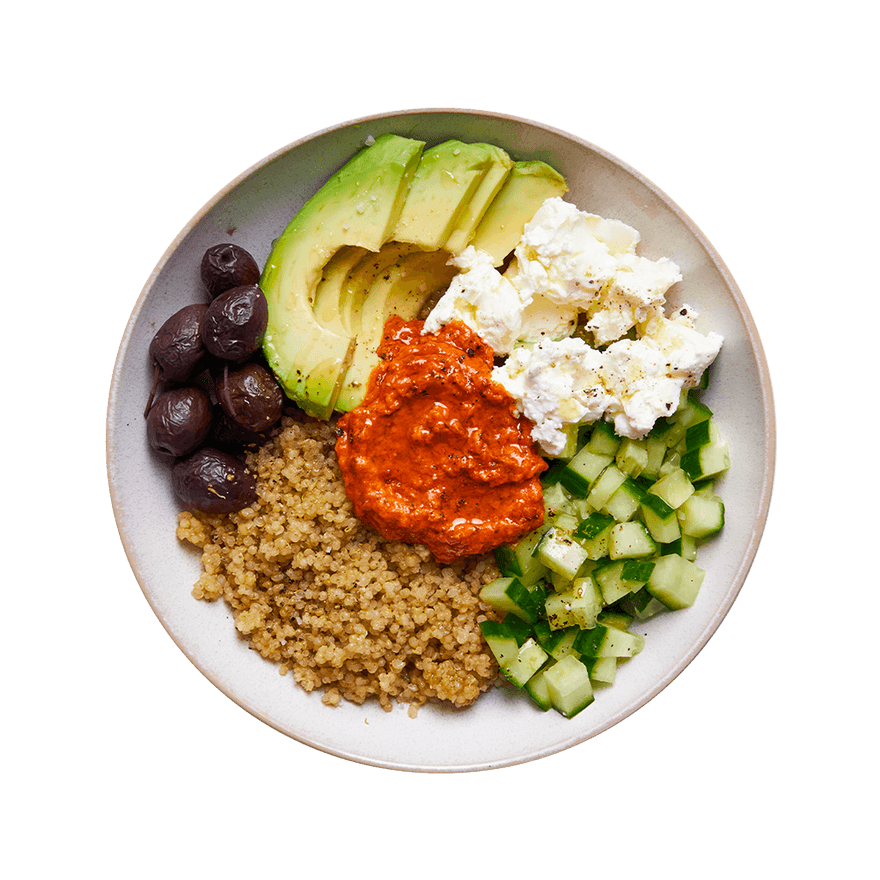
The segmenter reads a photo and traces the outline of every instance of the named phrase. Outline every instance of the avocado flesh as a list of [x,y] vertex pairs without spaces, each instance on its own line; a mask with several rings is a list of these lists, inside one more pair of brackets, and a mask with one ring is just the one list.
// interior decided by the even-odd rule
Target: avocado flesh
[[568,190],[565,180],[557,171],[544,162],[537,160],[516,162],[495,198],[490,204],[479,224],[471,242],[474,247],[489,254],[495,266],[500,266],[516,246],[522,236],[525,225],[529,222],[546,199],[564,195]]
[[496,161],[493,151],[481,144],[466,144],[456,140],[449,140],[424,151],[415,174],[409,193],[397,223],[390,238],[398,242],[412,243],[424,250],[432,251],[445,247],[448,238],[465,214],[470,201],[477,191],[484,178]]
[[341,336],[352,336],[351,329],[341,308],[342,292],[348,281],[351,271],[368,254],[373,253],[363,248],[352,246],[345,246],[335,253],[323,269],[321,279],[315,292],[313,310],[315,318],[323,327]]
[[450,234],[445,244],[445,249],[454,254],[460,253],[471,243],[477,228],[485,213],[500,191],[513,167],[514,163],[507,153],[497,146],[486,144],[481,144],[492,156],[493,162],[467,206],[457,225]]
[[378,251],[394,231],[425,143],[393,135],[383,135],[359,152],[321,187],[294,217],[275,244],[265,266],[260,283],[269,305],[269,321],[262,345],[267,361],[288,395],[309,414],[326,419],[333,410],[339,389],[354,352],[354,339],[320,324],[313,311],[314,297],[326,264],[341,247],[352,246]]
[[424,302],[433,294],[449,285],[457,270],[448,264],[449,253],[441,251],[412,253],[402,258],[375,281],[363,302],[361,326],[351,364],[336,402],[336,409],[347,413],[361,402],[370,374],[379,361],[376,351],[380,343],[386,320],[391,315],[396,315],[407,321],[416,318]]
[[339,295],[338,310],[342,324],[346,327],[349,335],[356,336],[360,331],[363,317],[362,308],[363,303],[370,290],[379,278],[409,254],[423,252],[413,244],[394,242],[388,242],[377,252],[365,252],[363,257],[350,270]]

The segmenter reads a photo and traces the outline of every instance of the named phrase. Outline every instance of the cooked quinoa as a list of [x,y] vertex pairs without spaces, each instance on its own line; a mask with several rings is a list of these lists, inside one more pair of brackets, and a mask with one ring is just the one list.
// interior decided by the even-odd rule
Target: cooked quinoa
[[276,663],[307,691],[324,688],[323,703],[336,706],[342,698],[359,704],[374,696],[387,711],[394,700],[410,704],[410,715],[427,701],[442,700],[463,708],[494,684],[499,668],[481,636],[479,623],[493,614],[478,598],[479,587],[500,575],[490,555],[440,567],[424,546],[389,542],[357,520],[346,495],[334,451],[335,431],[332,423],[284,418],[279,435],[248,457],[248,466],[257,479],[258,502],[240,512],[222,516],[183,511],[178,518],[177,537],[201,548],[203,571],[193,589],[195,598],[210,601],[222,598],[233,611],[237,631],[265,658]]

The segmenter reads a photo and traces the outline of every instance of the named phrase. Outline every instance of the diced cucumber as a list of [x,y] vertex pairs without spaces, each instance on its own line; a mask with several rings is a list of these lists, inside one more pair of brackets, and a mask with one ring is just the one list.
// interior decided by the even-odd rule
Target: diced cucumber
[[481,622],[480,626],[483,637],[500,667],[502,668],[516,657],[520,646],[509,627],[502,622],[487,620]]
[[621,612],[604,610],[598,617],[598,623],[610,627],[614,627],[626,631],[628,631],[633,619],[633,615]]
[[677,515],[682,532],[694,538],[703,538],[716,533],[724,526],[725,510],[722,500],[716,496],[708,497],[695,492],[678,510]]
[[681,609],[691,607],[695,602],[706,573],[695,564],[678,555],[666,555],[658,558],[646,586],[647,590],[667,607],[673,609]]
[[648,463],[648,449],[645,441],[626,438],[619,445],[615,458],[616,467],[630,477],[639,476],[644,470]]
[[671,542],[664,542],[661,547],[661,555],[668,555],[672,554],[681,556],[691,562],[696,561],[697,553],[696,539],[689,535],[681,534],[679,538]]
[[516,655],[504,665],[499,664],[505,676],[517,687],[523,687],[529,680],[544,664],[548,658],[548,654],[543,649],[533,638],[529,638],[519,649]]
[[487,605],[501,611],[510,612],[531,623],[536,622],[544,602],[544,590],[536,586],[531,589],[525,587],[517,577],[501,577],[487,584],[480,591],[480,597]]
[[681,468],[692,481],[717,476],[729,469],[731,461],[728,447],[724,442],[705,445],[687,452],[681,456]]
[[628,658],[634,656],[643,650],[645,641],[643,636],[613,627],[597,624],[594,628],[587,630],[582,630],[577,636],[573,644],[573,649],[586,658],[603,657],[611,657]]
[[691,395],[685,390],[680,401],[679,406],[673,417],[675,423],[682,426],[686,429],[701,422],[711,419],[713,415],[712,411],[695,397]]
[[581,566],[588,558],[586,550],[568,533],[554,526],[546,532],[537,547],[536,554],[540,562],[549,569],[571,580],[575,578]]
[[648,489],[648,493],[659,496],[670,508],[677,509],[694,493],[694,487],[686,472],[679,467],[671,469]]
[[588,447],[584,447],[569,461],[560,476],[560,483],[575,497],[586,498],[593,483],[613,460],[613,455],[605,455],[592,452]]
[[626,475],[613,464],[609,464],[594,483],[587,497],[588,502],[597,510],[601,510],[616,491],[626,479]]
[[647,454],[647,462],[641,473],[642,477],[652,480],[659,479],[660,470],[667,451],[667,445],[661,437],[656,437],[648,436],[644,441],[646,446]]
[[576,579],[568,591],[548,594],[545,601],[545,614],[551,630],[564,629],[573,626],[587,628],[595,625],[599,613],[604,605],[602,593],[594,579],[590,576]]
[[647,493],[632,479],[627,476],[601,509],[612,516],[616,521],[621,522],[629,520],[638,511],[644,497]]
[[705,420],[697,422],[688,428],[685,435],[685,447],[688,452],[706,445],[722,443],[720,432],[716,423],[713,419],[710,418]]
[[572,646],[577,635],[580,631],[580,627],[574,626],[559,631],[559,640],[554,646],[552,650],[547,650],[553,660],[558,661],[571,654],[577,655]]
[[594,686],[609,686],[614,683],[617,669],[617,658],[613,657],[601,657],[597,658],[590,658],[585,661],[591,681]]
[[625,598],[622,605],[636,617],[641,620],[645,620],[658,614],[669,610],[668,607],[650,593],[645,587],[632,593]]
[[496,563],[503,575],[517,577],[526,587],[530,587],[538,583],[546,573],[546,568],[534,554],[537,546],[548,527],[543,526],[529,533],[513,546],[503,545],[495,550]]
[[609,455],[613,458],[616,454],[619,445],[621,441],[614,431],[613,423],[602,420],[595,423],[586,446],[592,452],[601,455]]
[[545,513],[551,517],[559,513],[569,513],[573,510],[572,503],[572,499],[560,482],[557,482],[543,488],[543,498]]
[[636,521],[615,524],[611,529],[608,541],[608,555],[613,560],[628,558],[637,558],[650,556],[657,552],[657,544],[648,532],[644,524]]
[[552,707],[549,689],[546,682],[545,675],[546,669],[541,669],[532,676],[524,685],[524,689],[529,696],[538,707],[543,711],[549,711]]
[[586,666],[573,655],[569,655],[556,663],[543,674],[553,708],[568,718],[572,718],[594,701],[593,689]]
[[595,574],[595,578],[600,588],[606,605],[613,604],[628,594],[641,588],[647,581],[653,568],[653,562],[646,560],[627,559],[618,561],[599,568]]
[[668,543],[679,538],[681,533],[677,512],[658,496],[646,492],[641,507],[642,518],[652,538],[659,544]]

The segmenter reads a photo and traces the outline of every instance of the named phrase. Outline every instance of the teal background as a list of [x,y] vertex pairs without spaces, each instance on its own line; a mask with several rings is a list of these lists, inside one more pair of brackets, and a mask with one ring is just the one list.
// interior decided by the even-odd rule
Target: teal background
[[[12,878],[55,878],[85,868],[91,877],[247,877],[261,870],[349,877],[374,869],[392,877],[537,876],[562,870],[595,877],[633,873],[680,878],[858,877],[873,863],[873,816],[861,799],[877,790],[874,607],[875,587],[861,561],[874,547],[871,481],[874,413],[877,205],[875,112],[877,72],[867,7],[847,0],[833,6],[745,1],[725,8],[684,1],[519,8],[458,3],[298,5],[165,2],[139,6],[51,1],[6,12],[0,70],[4,84],[3,197],[5,364],[3,444],[7,517],[2,654],[4,673],[4,864]],[[171,642],[143,599],[119,541],[107,488],[104,435],[108,388],[119,341],[140,290],[176,233],[226,182],[287,143],[355,117],[421,106],[484,109],[540,121],[593,142],[637,169],[680,204],[721,254],[749,304],[771,365],[778,427],[778,466],[768,525],[748,580],[724,623],[694,663],[644,708],[586,743],[529,764],[452,776],[394,772],[344,761],[294,742],[251,716],[212,687]]]

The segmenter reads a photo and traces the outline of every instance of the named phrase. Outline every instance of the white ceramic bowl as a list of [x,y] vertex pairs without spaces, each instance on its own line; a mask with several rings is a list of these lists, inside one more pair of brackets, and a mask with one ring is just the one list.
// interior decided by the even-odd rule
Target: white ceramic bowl
[[[775,423],[769,373],[758,334],[742,294],[715,250],[678,206],[639,173],[597,147],[549,126],[498,114],[446,109],[408,111],[350,121],[299,140],[263,160],[223,188],[176,237],[145,284],[122,338],[110,393],[107,428],[108,475],[118,529],[134,573],[151,607],[178,646],[215,686],[253,715],[300,742],[341,757],[386,768],[426,771],[465,771],[510,765],[564,750],[609,728],[652,699],[692,661],[720,624],[743,585],[763,531],[771,493],[775,456]],[[262,266],[272,243],[304,201],[370,137],[388,132],[412,136],[433,144],[448,138],[496,143],[518,159],[544,159],[562,172],[570,185],[569,200],[591,212],[625,221],[641,232],[640,254],[653,258],[668,256],[681,266],[684,278],[669,301],[692,303],[700,312],[699,327],[723,333],[726,343],[713,369],[711,389],[702,397],[714,411],[731,449],[733,466],[720,488],[729,513],[723,534],[701,549],[699,562],[708,572],[695,607],[656,618],[638,627],[648,635],[644,653],[620,670],[616,683],[575,719],[540,712],[511,687],[497,688],[466,710],[427,706],[412,720],[402,706],[387,714],[376,704],[324,707],[319,694],[307,694],[238,639],[228,608],[194,600],[189,592],[199,573],[199,555],[181,546],[174,535],[178,505],[171,491],[169,469],[148,450],[142,414],[152,380],[147,348],[157,327],[181,306],[204,299],[199,280],[199,262],[206,247],[228,240],[247,248]]]

